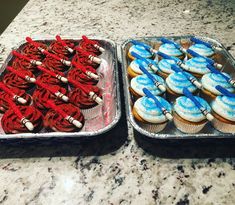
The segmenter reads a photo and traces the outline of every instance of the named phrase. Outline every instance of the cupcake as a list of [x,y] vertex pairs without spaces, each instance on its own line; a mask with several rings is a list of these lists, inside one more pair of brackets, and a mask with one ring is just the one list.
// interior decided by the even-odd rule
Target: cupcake
[[[51,75],[47,73],[43,73],[37,77],[37,80],[41,81],[43,83],[50,85],[58,85],[63,86],[61,85],[65,86],[65,85],[62,81],[55,77],[54,77]],[[57,72],[58,75],[63,76],[64,76],[63,73],[59,72]]]
[[[173,120],[176,127],[181,131],[185,133],[197,133],[202,130],[208,121],[206,117],[202,112],[190,98],[185,96],[182,96],[177,98],[173,106]],[[203,99],[197,96],[193,96],[207,112],[208,112],[212,111],[208,103]]]
[[[155,85],[153,81],[145,74],[144,74],[133,78],[130,83],[130,90],[133,95],[134,95],[135,99],[139,98],[145,95],[143,91],[143,88],[146,88],[150,90],[154,96],[161,95],[164,93],[159,87]],[[153,78],[157,81],[162,85],[165,87],[165,83],[163,79],[157,75],[153,74],[151,74]]]
[[[196,93],[197,89],[197,87],[188,79],[190,78],[195,79],[192,75],[186,72],[173,72],[175,73],[171,73],[166,79],[166,90],[167,88],[166,96],[169,101],[175,101],[176,98],[183,95],[183,89],[186,88],[192,93]],[[187,76],[189,77],[186,77]]]
[[194,76],[198,78],[200,78],[205,74],[210,72],[210,71],[207,67],[208,62],[207,61],[205,58],[199,57],[194,57],[190,59],[185,62],[186,67],[188,67],[188,70],[186,70]]
[[[90,78],[88,75],[78,68],[75,68],[71,69],[68,73],[67,77],[71,80],[71,79],[82,84],[87,85],[96,85],[98,82],[99,81],[93,78]],[[87,66],[85,67],[86,71],[89,71],[95,74],[97,74],[95,69],[90,66]]]
[[[44,59],[43,63],[45,66],[47,68],[53,71],[55,70],[56,71],[63,72],[67,71],[70,67],[65,65],[60,61],[50,56],[48,56]],[[66,60],[68,60],[68,58],[64,56],[58,55],[60,57]]]
[[[134,103],[134,105],[132,111],[132,113],[137,123],[138,123],[140,127],[149,132],[156,133],[161,132],[166,126],[168,122],[168,120],[166,116],[163,112],[161,108],[158,107],[153,99],[145,96],[140,98]],[[171,113],[172,111],[171,105],[163,98],[159,96],[155,96],[158,101],[167,111],[167,112]]]
[[[24,47],[22,48],[21,53],[27,55],[25,56],[30,56],[31,58],[41,60],[45,57],[41,51],[36,47],[32,44],[30,43],[26,43]],[[46,50],[47,49],[47,45],[43,43],[39,42],[37,42],[38,46],[39,46],[44,49]]]
[[[94,68],[95,69],[97,69],[99,66],[99,64],[93,61],[87,56],[82,54],[83,53],[77,52],[77,54],[73,57],[72,61],[78,65],[79,66],[90,66]],[[95,57],[97,57],[96,55]]]
[[165,79],[172,73],[174,72],[171,67],[172,67],[172,65],[176,64],[174,60],[168,59],[161,59],[158,64],[158,74]]
[[[202,76],[201,81],[203,87],[202,91],[200,94],[201,96],[209,102],[210,102],[216,98],[216,96],[221,95],[221,94],[215,87],[218,85],[222,86],[230,92],[234,92],[235,90],[235,89],[222,75],[218,73],[219,74],[213,73],[208,73]],[[221,73],[230,78],[230,76],[226,73],[223,72]]]
[[[60,56],[64,56],[68,57],[72,56],[72,54],[65,46],[64,47],[60,41],[54,41],[50,44],[49,49],[50,51],[55,54]],[[74,49],[75,46],[74,41],[68,40],[63,40],[63,41],[69,48]]]
[[164,43],[159,47],[159,51],[172,57],[176,57],[182,60],[183,60],[185,56],[180,50],[181,49],[175,48],[177,47],[173,44],[168,43]]
[[[101,90],[96,86],[86,85],[85,87],[84,85],[81,87],[74,88],[73,91],[72,89],[68,96],[69,97],[69,101],[76,106],[78,106],[86,119],[92,119],[96,117],[102,113],[102,95]],[[100,99],[101,101],[99,102],[100,101],[96,101]]]
[[[211,58],[215,54],[212,48],[205,46],[207,45],[201,44],[196,43],[192,45],[188,48],[191,50],[205,57]],[[189,54],[187,55],[191,58],[192,56]]]
[[[16,106],[16,108],[14,109],[8,109],[3,116],[1,120],[2,127],[5,133],[8,134],[25,133],[29,132],[33,132],[37,133],[38,132],[42,129],[43,125],[43,117],[40,111],[38,110],[33,106]],[[21,115],[25,118],[20,118],[16,113],[15,111],[17,108],[17,113],[21,112]],[[31,122],[29,127],[27,128],[26,124],[30,124],[28,123]],[[33,130],[29,130],[29,128],[31,129]]]
[[[221,95],[217,96],[214,101],[212,101],[211,105],[212,111],[213,116],[214,114],[214,119],[212,122],[213,126],[218,130],[225,133],[235,133],[235,94],[231,93],[230,94],[227,90],[222,87],[218,86],[216,86],[216,88],[220,87],[221,88],[217,91],[221,92]],[[224,89],[225,90],[225,94],[224,91]]]
[[149,51],[143,46],[139,45],[132,45],[129,50],[128,52],[128,56],[130,60],[134,60],[136,58],[131,55],[132,52],[136,53],[142,57],[144,58],[148,58],[149,59],[153,57],[153,54]]
[[[146,59],[147,61],[146,63],[144,60],[138,59],[137,58],[133,60],[128,67],[127,72],[130,78],[133,78],[139,75],[143,74],[143,73],[140,68],[140,65],[142,65],[145,69],[151,73],[153,73],[157,72],[157,67],[156,61],[150,59]],[[153,70],[153,67],[156,68],[156,70]],[[154,65],[152,66],[149,65]],[[148,65],[147,63],[148,61]]]
[[[84,125],[85,122],[84,117],[79,108],[69,103],[67,104],[62,104],[50,109],[47,113],[44,118],[44,125],[46,129],[50,131],[61,132],[76,132],[81,130]],[[76,123],[73,122],[76,120]],[[62,115],[65,114],[66,116]]]

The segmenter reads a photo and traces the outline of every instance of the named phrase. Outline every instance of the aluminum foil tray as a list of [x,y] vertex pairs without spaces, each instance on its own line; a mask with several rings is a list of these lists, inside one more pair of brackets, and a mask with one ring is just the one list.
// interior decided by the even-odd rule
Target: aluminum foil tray
[[192,139],[227,138],[235,138],[235,133],[231,134],[224,133],[220,132],[213,128],[209,122],[198,134],[187,134],[183,133],[176,128],[172,122],[168,123],[167,127],[163,131],[159,133],[151,133],[141,128],[135,120],[132,114],[132,107],[134,103],[132,94],[129,91],[130,84],[130,80],[127,73],[127,68],[130,62],[127,56],[129,48],[132,44],[129,42],[132,40],[137,40],[146,43],[150,45],[157,50],[160,45],[160,38],[163,37],[167,38],[171,40],[185,44],[189,43],[191,37],[195,37],[199,38],[216,46],[221,46],[222,50],[216,53],[218,53],[220,57],[217,62],[223,65],[222,71],[229,73],[235,79],[235,60],[231,54],[227,51],[223,45],[216,40],[207,37],[189,35],[185,36],[174,36],[166,37],[168,36],[152,37],[145,37],[125,40],[121,46],[122,64],[124,87],[125,102],[127,118],[130,122],[134,129],[142,135],[152,138],[159,139]]
[[[102,110],[103,110],[102,116],[85,122],[85,124],[82,130],[78,132],[49,132],[44,129],[38,133],[31,133],[9,134],[5,134],[2,128],[0,126],[0,139],[15,139],[26,138],[24,139],[33,138],[46,138],[77,137],[91,137],[95,136],[100,135],[109,131],[117,124],[121,116],[121,108],[119,82],[117,58],[117,51],[116,44],[112,41],[107,39],[95,38],[90,38],[98,41],[105,50],[102,55],[98,56],[104,60],[101,64],[97,71],[99,74],[99,70],[107,73],[101,73],[107,77],[104,77],[104,81],[112,85],[107,89],[104,87],[102,90],[103,100],[104,102]],[[6,67],[11,64],[15,57],[10,53],[6,60],[2,66],[0,70],[0,78],[4,75]],[[34,37],[33,40],[45,43],[48,45],[56,38],[52,37]],[[81,39],[70,37],[62,36],[62,40],[73,40],[77,45]],[[26,43],[25,41],[20,43],[13,49],[19,52]],[[0,121],[2,117],[2,114],[0,114]]]

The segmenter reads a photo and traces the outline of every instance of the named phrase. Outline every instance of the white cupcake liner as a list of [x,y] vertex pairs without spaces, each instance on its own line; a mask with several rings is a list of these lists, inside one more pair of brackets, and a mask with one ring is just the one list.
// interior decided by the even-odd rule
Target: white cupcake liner
[[87,109],[81,109],[81,111],[84,116],[85,120],[87,120],[95,118],[100,115],[104,115],[102,113],[102,105],[96,105],[95,107]]
[[152,133],[157,133],[162,131],[166,126],[167,125],[167,121],[164,123],[158,124],[154,124],[146,123],[138,122],[139,126],[145,130]]
[[197,133],[201,131],[205,125],[206,125],[207,121],[205,123],[197,124],[198,125],[192,124],[186,123],[179,120],[178,117],[174,117],[173,119],[174,125],[175,123],[176,128],[182,132],[187,133]]
[[214,128],[221,132],[226,133],[235,133],[235,125],[233,124],[226,123],[222,121],[221,121],[215,117],[213,121],[212,122],[212,126],[213,124]]

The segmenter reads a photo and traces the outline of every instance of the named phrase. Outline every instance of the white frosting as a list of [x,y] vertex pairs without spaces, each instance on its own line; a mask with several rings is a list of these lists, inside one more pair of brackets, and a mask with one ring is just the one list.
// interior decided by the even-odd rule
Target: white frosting
[[[147,63],[139,59],[136,59],[132,61],[129,66],[130,66],[132,70],[136,73],[140,74],[144,74],[143,73],[140,69],[140,65],[141,63],[143,67],[151,73],[153,73],[157,71],[153,71]],[[157,68],[155,61],[148,59],[146,60],[150,61],[148,62],[152,64]]]

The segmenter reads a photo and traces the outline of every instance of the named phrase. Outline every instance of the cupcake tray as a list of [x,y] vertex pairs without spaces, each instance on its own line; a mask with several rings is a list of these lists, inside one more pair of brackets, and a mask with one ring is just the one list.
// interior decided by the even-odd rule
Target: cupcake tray
[[158,50],[161,42],[159,38],[164,37],[182,44],[189,46],[190,38],[193,37],[199,38],[205,41],[210,43],[215,46],[218,46],[222,48],[222,50],[216,52],[219,57],[215,62],[222,64],[223,66],[221,70],[230,74],[234,80],[235,76],[235,60],[231,54],[227,51],[223,45],[216,40],[207,37],[188,35],[184,36],[174,36],[166,37],[168,36],[150,37],[145,37],[125,40],[121,46],[122,65],[124,88],[125,102],[127,118],[135,130],[140,134],[146,136],[150,138],[159,139],[173,139],[171,140],[178,139],[199,139],[222,138],[234,138],[235,134],[229,134],[220,132],[213,128],[209,122],[199,133],[193,134],[187,134],[180,131],[175,127],[173,122],[168,123],[167,127],[162,131],[158,133],[152,133],[142,128],[134,118],[132,112],[132,108],[134,104],[134,99],[132,95],[129,90],[130,86],[130,80],[128,76],[127,71],[128,66],[131,62],[127,56],[129,48],[132,45],[130,41],[133,40],[137,40],[145,43],[149,45]]
[[[9,134],[5,134],[1,126],[0,129],[0,139],[17,139],[26,138],[24,139],[33,138],[50,138],[73,137],[91,137],[95,136],[100,135],[109,131],[117,124],[121,116],[121,107],[119,83],[119,79],[117,59],[117,51],[116,44],[112,41],[107,39],[95,38],[90,39],[93,40],[97,40],[100,44],[105,50],[99,57],[105,60],[101,64],[97,70],[98,73],[102,71],[102,75],[107,77],[103,77],[102,95],[103,99],[102,116],[93,119],[86,122],[82,130],[78,132],[50,132],[44,129],[43,129],[38,133],[29,133]],[[0,79],[4,75],[7,66],[12,64],[15,57],[10,53],[0,69]],[[39,37],[33,38],[34,41],[43,42],[49,46],[51,42],[55,40],[55,38],[49,37]],[[81,39],[76,38],[69,36],[70,37],[63,36],[62,39],[65,40],[72,40],[77,45]],[[23,41],[13,48],[13,50],[20,51],[27,42]],[[0,114],[0,121],[3,115],[4,114]],[[32,94],[32,91],[28,91],[29,94]]]

